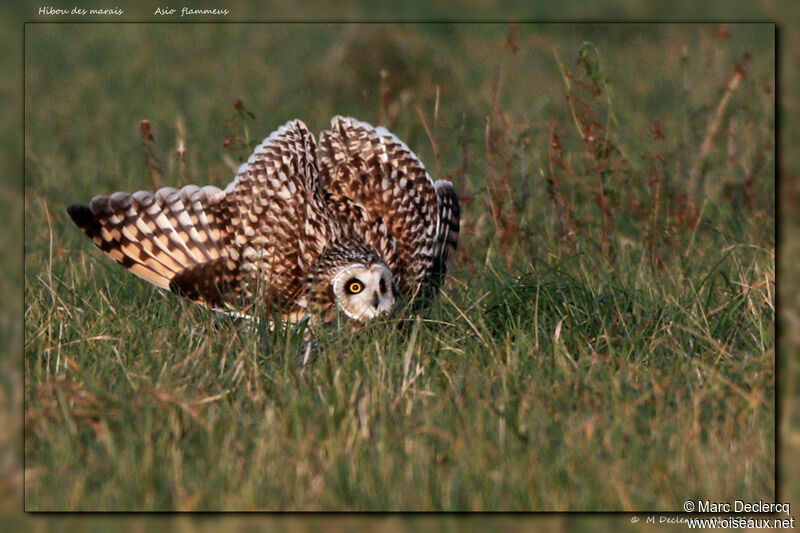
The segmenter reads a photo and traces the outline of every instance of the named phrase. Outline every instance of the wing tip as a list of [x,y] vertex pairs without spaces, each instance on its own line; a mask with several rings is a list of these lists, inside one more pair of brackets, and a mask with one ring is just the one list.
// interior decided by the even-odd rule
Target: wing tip
[[88,232],[99,228],[99,223],[89,206],[81,204],[72,204],[67,207],[67,212],[75,224],[80,228]]
[[[295,118],[295,119],[290,120],[280,126],[268,135],[259,145],[259,147],[265,146],[282,135],[283,135],[288,131],[292,131],[300,133],[303,136],[311,135],[310,131],[305,123],[300,119]],[[257,152],[258,146],[256,150]]]
[[450,181],[446,180],[436,180],[432,183],[437,191],[443,189],[448,189],[455,191],[453,184]]
[[[240,165],[235,173],[237,177],[247,173],[250,167],[263,156],[269,146],[282,137],[287,137],[287,133],[291,133],[297,136],[302,143],[306,143],[312,147],[316,147],[316,141],[313,135],[304,122],[300,119],[295,118],[286,122],[273,131],[258,144],[245,162]],[[289,142],[296,142],[297,138],[289,138]],[[235,180],[225,190],[227,193],[231,185],[235,185]]]

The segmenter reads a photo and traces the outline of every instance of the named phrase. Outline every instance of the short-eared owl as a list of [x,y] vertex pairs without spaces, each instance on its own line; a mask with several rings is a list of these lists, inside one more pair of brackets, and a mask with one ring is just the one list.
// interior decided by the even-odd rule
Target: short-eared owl
[[418,292],[437,287],[446,273],[456,247],[459,228],[459,204],[451,182],[433,181],[416,155],[390,131],[351,118],[334,117],[329,130],[321,132],[319,146],[303,122],[292,120],[267,137],[239,169],[236,178],[223,190],[213,186],[173,188],[94,197],[88,205],[72,205],[67,210],[72,219],[102,251],[136,275],[153,284],[217,309],[250,313],[259,302],[292,318],[312,316],[327,323],[340,311],[350,318],[363,321],[390,312],[399,298],[413,298]]

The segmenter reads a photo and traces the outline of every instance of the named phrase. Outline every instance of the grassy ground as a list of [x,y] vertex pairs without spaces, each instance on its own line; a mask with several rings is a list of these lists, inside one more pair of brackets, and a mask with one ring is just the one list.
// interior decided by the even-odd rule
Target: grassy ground
[[[774,30],[771,25],[549,25],[380,25],[59,25],[26,27],[25,364],[26,510],[137,509],[565,510],[680,509],[686,499],[770,501],[775,493],[774,210]],[[462,234],[457,264],[439,299],[419,316],[372,324],[358,332],[335,328],[322,332],[313,363],[300,367],[298,334],[218,321],[206,310],[146,286],[102,256],[69,220],[64,207],[97,194],[190,183],[226,185],[250,141],[259,140],[288,119],[301,118],[316,132],[336,113],[387,125],[413,148],[437,177],[452,179],[463,201]],[[143,143],[138,126],[148,118],[155,138]],[[180,139],[187,149],[183,162],[175,149]],[[236,112],[237,99],[255,116]]]

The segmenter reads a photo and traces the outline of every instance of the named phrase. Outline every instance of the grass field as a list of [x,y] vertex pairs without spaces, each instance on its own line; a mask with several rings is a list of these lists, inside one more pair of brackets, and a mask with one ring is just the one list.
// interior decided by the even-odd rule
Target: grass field
[[[38,24],[25,27],[25,509],[33,510],[679,510],[686,499],[773,501],[775,489],[775,194],[774,26],[770,25],[185,25]],[[457,263],[438,300],[420,314],[372,324],[357,332],[339,327],[321,331],[313,362],[299,365],[301,338],[296,332],[216,320],[211,312],[150,287],[104,258],[69,220],[65,207],[100,194],[191,183],[226,185],[251,144],[295,116],[319,132],[336,113],[386,125],[413,148],[436,177],[453,181],[462,201],[462,229]],[[142,119],[150,120],[154,141],[142,141]],[[254,115],[236,111],[237,100]]]

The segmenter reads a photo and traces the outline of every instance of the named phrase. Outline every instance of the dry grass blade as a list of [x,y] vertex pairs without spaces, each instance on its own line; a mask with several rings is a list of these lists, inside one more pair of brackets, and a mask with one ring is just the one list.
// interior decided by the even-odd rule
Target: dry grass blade
[[712,148],[720,130],[725,111],[728,106],[733,94],[746,76],[745,66],[751,57],[748,52],[743,59],[742,63],[736,63],[731,76],[719,101],[709,119],[704,138],[689,176],[690,180],[689,186],[690,198],[696,208],[702,203],[704,179],[707,169],[707,158],[711,154]]
[[155,140],[150,121],[145,119],[140,121],[140,132],[142,137],[143,145],[145,149],[145,164],[149,172],[152,190],[157,190],[162,187],[162,181],[163,173],[159,158],[156,153],[155,144]]

